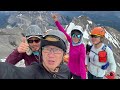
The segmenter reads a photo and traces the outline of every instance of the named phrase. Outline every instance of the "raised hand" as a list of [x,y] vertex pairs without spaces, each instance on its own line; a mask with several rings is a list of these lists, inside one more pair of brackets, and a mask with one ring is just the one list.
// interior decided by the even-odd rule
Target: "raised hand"
[[22,37],[22,41],[17,49],[19,53],[25,53],[29,48],[29,46],[25,37]]
[[58,21],[58,15],[56,14],[51,14],[54,21]]

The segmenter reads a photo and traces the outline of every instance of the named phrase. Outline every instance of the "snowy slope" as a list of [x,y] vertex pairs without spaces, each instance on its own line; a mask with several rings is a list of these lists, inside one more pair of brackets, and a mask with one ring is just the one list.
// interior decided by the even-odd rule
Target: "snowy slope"
[[71,22],[69,25],[66,25],[65,30],[67,29],[67,33],[70,34],[71,30],[75,27],[75,24]]
[[120,49],[120,43],[117,39],[115,34],[111,35],[107,30],[105,36],[109,41],[110,42],[115,46],[115,47]]

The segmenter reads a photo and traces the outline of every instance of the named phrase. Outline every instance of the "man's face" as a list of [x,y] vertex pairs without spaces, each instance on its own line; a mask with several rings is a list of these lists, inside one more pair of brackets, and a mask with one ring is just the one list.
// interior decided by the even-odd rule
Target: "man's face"
[[31,37],[31,38],[27,40],[29,45],[33,52],[34,51],[38,51],[40,48],[40,43],[41,43],[39,38],[35,37]]
[[58,66],[59,66],[63,59],[64,51],[61,49],[55,46],[46,46],[42,48],[42,53],[43,61],[43,65],[47,66],[49,69],[53,70]]

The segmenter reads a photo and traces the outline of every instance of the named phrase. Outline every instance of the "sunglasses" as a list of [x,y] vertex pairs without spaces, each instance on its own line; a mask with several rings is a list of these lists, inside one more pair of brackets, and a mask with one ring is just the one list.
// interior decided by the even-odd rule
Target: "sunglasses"
[[91,38],[96,38],[101,37],[96,35],[91,35]]
[[29,42],[27,43],[34,43],[32,42],[39,43],[40,41],[40,39],[34,40],[28,40],[30,39],[26,40]]
[[80,39],[81,37],[81,35],[79,33],[78,35],[74,34],[72,36],[74,39],[76,37]]

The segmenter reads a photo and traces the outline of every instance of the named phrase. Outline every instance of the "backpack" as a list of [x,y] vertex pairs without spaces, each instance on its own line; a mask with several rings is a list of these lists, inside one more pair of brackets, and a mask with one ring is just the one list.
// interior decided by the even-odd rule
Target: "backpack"
[[[86,47],[86,53],[88,56],[90,51],[96,54],[96,56],[97,54],[99,58],[99,62],[106,62],[105,65],[102,65],[101,68],[102,69],[104,70],[108,68],[109,64],[109,62],[107,62],[107,52],[105,51],[107,46],[108,45],[104,45],[102,48],[102,51],[98,51],[100,52],[98,54],[91,50],[91,49],[93,45],[91,45],[91,46],[87,44]],[[90,59],[89,57],[89,61],[90,63]]]
[[93,45],[91,45],[87,44],[86,47],[86,53],[87,55],[90,51]]

